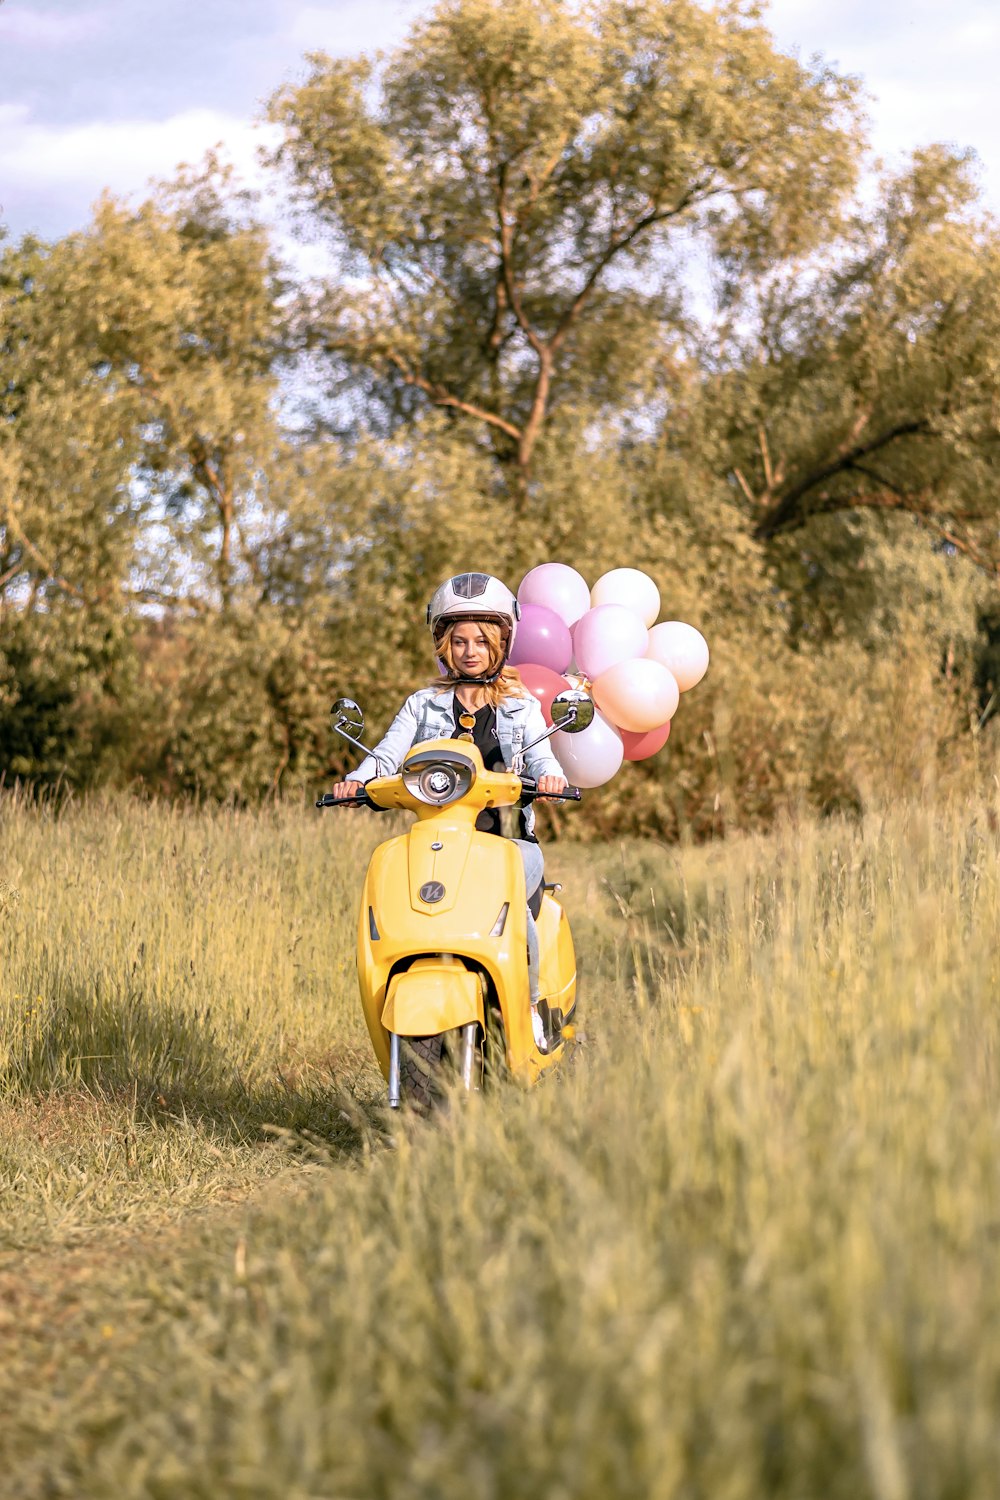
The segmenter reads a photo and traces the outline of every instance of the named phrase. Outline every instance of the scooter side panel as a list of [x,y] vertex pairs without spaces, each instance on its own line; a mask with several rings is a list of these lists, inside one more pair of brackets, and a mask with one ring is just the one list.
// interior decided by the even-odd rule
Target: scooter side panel
[[567,1018],[575,1002],[576,974],[575,954],[568,921],[560,903],[547,893],[543,897],[537,923],[540,952],[540,995],[554,1008],[561,1009]]

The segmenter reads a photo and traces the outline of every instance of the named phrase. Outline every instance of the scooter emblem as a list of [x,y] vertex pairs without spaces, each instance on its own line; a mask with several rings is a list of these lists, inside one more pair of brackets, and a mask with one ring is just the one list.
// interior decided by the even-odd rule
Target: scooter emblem
[[420,899],[429,905],[440,901],[445,896],[445,886],[439,881],[429,881],[420,887],[419,894]]

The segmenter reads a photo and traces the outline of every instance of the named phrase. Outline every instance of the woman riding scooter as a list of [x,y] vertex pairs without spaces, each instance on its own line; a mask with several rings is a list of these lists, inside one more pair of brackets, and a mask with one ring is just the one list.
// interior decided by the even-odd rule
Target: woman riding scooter
[[[413,692],[403,705],[383,739],[347,779],[334,786],[335,797],[352,797],[372,778],[397,774],[407,750],[426,740],[445,738],[472,740],[480,751],[486,770],[515,769],[515,759],[526,745],[525,770],[536,780],[538,793],[557,795],[568,783],[546,742],[531,746],[547,729],[538,701],[523,687],[516,669],[507,665],[521,611],[516,598],[499,579],[480,573],[467,573],[450,578],[435,591],[426,613],[437,657],[445,673],[445,682]],[[533,835],[533,812],[529,809],[523,814],[525,837],[515,840],[524,864],[528,911],[529,982],[533,1033],[542,1050],[544,1030],[539,1011],[539,949],[533,909],[541,893],[544,866],[541,851]],[[499,812],[487,809],[480,814],[476,826],[482,831],[501,834]]]

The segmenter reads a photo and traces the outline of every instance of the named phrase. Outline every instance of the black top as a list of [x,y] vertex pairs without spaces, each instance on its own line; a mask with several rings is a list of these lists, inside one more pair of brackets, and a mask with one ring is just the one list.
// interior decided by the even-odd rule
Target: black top
[[[475,712],[475,725],[469,730],[460,724],[460,716],[471,717],[471,710],[465,710],[456,696],[454,703],[456,727],[452,737],[458,739],[469,733],[480,752],[486,771],[504,771],[505,766],[497,735],[495,709],[488,703]],[[479,831],[501,835],[502,831],[499,809],[482,809],[477,817],[476,827]]]

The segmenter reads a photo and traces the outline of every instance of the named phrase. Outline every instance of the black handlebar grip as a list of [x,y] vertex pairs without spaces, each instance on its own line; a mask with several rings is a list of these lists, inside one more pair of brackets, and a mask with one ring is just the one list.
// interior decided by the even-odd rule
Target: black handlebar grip
[[335,807],[358,806],[367,806],[375,809],[377,805],[373,803],[365,792],[349,797],[340,798],[328,792],[316,801],[315,806],[320,809]]
[[537,797],[549,800],[581,800],[581,791],[579,787],[567,785],[561,793],[539,793],[535,779],[527,777],[521,777],[522,791],[522,799],[529,802]]

